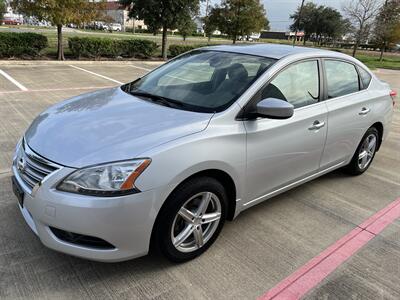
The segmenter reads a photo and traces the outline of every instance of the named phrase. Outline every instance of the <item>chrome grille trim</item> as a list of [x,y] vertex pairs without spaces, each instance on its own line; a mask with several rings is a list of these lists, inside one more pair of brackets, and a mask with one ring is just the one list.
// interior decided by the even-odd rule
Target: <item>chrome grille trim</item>
[[23,140],[20,147],[17,151],[17,154],[14,162],[14,166],[20,178],[25,186],[29,188],[31,194],[35,187],[40,186],[41,183],[47,176],[60,168],[61,167],[49,161],[35,153],[31,150],[24,140]]

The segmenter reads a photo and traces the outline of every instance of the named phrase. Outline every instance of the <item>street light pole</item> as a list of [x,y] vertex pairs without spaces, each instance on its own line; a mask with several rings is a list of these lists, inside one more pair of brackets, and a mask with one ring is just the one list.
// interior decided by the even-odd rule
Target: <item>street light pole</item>
[[295,46],[296,41],[298,32],[298,28],[301,20],[303,8],[305,0],[302,0],[302,2],[300,8],[298,19],[296,20],[296,24],[295,35],[293,41],[293,46]]

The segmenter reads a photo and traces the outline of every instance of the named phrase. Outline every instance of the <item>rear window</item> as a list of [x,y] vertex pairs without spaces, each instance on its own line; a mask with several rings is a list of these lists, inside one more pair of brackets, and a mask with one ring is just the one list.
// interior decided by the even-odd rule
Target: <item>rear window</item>
[[325,66],[327,79],[328,91],[328,97],[329,99],[338,97],[360,91],[358,72],[353,64],[341,61],[331,60],[325,60]]
[[361,80],[363,84],[363,89],[366,89],[369,85],[371,81],[372,77],[366,70],[360,67],[359,68],[359,72]]

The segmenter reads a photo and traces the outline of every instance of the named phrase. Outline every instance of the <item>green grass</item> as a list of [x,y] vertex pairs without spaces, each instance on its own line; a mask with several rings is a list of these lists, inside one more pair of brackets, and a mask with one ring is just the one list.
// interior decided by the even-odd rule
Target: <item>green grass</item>
[[356,58],[363,62],[365,64],[371,69],[382,68],[400,70],[400,55],[387,57],[384,56],[383,62],[379,60],[379,56],[373,55],[368,55],[363,54],[359,55],[356,55]]

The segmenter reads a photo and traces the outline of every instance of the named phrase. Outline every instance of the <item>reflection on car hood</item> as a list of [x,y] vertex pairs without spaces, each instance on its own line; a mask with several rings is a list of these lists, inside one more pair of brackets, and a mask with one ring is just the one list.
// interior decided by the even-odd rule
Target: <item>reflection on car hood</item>
[[205,129],[212,115],[187,111],[166,107],[139,99],[124,92],[119,88],[113,88],[82,95],[62,102],[51,107],[39,115],[33,122],[25,134],[26,141],[31,149],[46,158],[62,165],[79,168],[90,165],[139,157],[144,151],[175,139],[201,131]]

